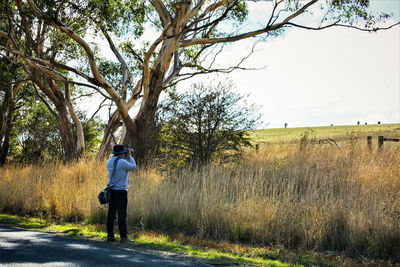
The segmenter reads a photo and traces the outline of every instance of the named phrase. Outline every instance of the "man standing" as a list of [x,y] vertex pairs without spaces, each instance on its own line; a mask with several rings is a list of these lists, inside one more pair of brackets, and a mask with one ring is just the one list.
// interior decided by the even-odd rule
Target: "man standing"
[[107,166],[109,177],[108,185],[110,192],[110,199],[107,220],[107,241],[112,242],[116,241],[113,230],[115,218],[118,211],[118,227],[121,239],[121,242],[132,241],[127,235],[126,216],[127,218],[127,192],[129,185],[128,171],[132,171],[136,169],[136,164],[128,148],[127,148],[122,145],[115,145],[112,152],[113,156],[107,161]]

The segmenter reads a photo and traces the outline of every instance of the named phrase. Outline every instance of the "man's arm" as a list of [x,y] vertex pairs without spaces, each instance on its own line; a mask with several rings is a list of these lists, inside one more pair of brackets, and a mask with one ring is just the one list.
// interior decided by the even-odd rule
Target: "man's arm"
[[129,157],[125,160],[122,160],[119,164],[124,170],[131,171],[136,169],[137,167],[136,163],[132,156],[127,156]]

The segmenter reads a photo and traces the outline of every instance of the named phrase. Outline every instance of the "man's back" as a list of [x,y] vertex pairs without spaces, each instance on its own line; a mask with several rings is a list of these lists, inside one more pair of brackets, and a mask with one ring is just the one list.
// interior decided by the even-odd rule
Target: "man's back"
[[[108,160],[107,163],[107,167],[109,175],[109,182],[108,182],[110,189],[117,190],[128,190],[129,185],[128,172],[129,171],[135,170],[137,166],[133,158],[129,155],[127,159],[119,158],[118,156],[114,156]],[[114,162],[118,159],[119,159],[115,167],[115,170],[113,174],[114,166]]]

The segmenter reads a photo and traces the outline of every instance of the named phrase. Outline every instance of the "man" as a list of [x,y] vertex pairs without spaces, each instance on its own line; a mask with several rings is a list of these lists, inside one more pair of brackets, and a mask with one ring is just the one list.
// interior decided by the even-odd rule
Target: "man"
[[112,242],[116,241],[113,230],[115,218],[118,211],[118,227],[121,239],[121,242],[132,241],[127,235],[126,217],[127,203],[127,192],[129,185],[128,171],[133,171],[137,168],[135,161],[131,155],[130,150],[122,145],[115,145],[112,152],[113,156],[107,161],[107,166],[109,177],[108,185],[110,190],[110,199],[107,220],[107,241]]

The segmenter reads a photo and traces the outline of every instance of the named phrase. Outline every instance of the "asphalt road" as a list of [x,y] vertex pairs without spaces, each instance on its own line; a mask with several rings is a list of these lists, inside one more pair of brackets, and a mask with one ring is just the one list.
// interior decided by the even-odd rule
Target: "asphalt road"
[[118,244],[94,241],[78,240],[50,234],[32,231],[22,229],[4,225],[0,225],[0,266],[103,266],[204,266],[211,266],[185,260],[172,255],[165,255],[166,253],[137,250],[133,248],[122,246]]

